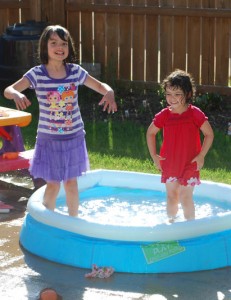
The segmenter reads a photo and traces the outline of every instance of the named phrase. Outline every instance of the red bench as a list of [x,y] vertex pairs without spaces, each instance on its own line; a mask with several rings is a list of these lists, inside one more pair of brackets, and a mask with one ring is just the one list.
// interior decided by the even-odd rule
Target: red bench
[[28,150],[20,152],[19,153],[18,157],[14,159],[11,159],[3,158],[3,155],[0,156],[0,172],[4,172],[17,170],[22,169],[28,169],[29,165],[29,162],[33,155],[34,149],[30,149],[32,150]]

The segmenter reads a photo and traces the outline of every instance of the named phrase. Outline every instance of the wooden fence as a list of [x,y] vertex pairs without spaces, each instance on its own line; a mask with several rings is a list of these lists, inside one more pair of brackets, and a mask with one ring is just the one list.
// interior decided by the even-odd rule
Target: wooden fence
[[168,73],[176,68],[184,69],[192,74],[201,91],[216,92],[223,94],[231,94],[231,44],[231,0],[225,0],[84,0],[38,0],[0,1],[0,28],[2,33],[9,24],[30,19],[63,25],[69,29],[75,41],[79,56],[79,62],[101,63],[103,73],[108,81],[114,80],[128,84],[148,86],[158,84]]

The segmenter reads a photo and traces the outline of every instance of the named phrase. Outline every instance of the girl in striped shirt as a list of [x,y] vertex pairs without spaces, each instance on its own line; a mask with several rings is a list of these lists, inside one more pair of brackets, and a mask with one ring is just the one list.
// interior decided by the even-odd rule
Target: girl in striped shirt
[[89,75],[87,71],[75,63],[75,50],[72,38],[68,30],[58,25],[45,27],[39,41],[38,52],[41,64],[32,68],[19,80],[6,88],[4,92],[5,97],[9,99],[13,99],[18,110],[25,110],[31,103],[29,99],[21,92],[30,87],[34,89],[39,103],[39,118],[35,148],[33,159],[30,163],[29,171],[34,178],[42,178],[47,182],[46,186],[43,201],[44,206],[51,210],[55,209],[57,196],[59,191],[61,182],[63,182],[66,195],[66,199],[68,210],[70,216],[77,216],[78,212],[79,200],[77,177],[79,177],[89,169],[89,162],[85,140],[85,135],[84,126],[78,103],[78,86],[84,85],[103,95],[102,100],[98,103],[109,113],[113,113],[117,111],[117,106],[115,101],[114,92],[110,86],[101,82]]

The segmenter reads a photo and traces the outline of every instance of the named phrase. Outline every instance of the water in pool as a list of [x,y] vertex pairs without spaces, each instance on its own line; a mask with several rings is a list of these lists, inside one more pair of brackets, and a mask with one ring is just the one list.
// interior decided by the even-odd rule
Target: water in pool
[[[106,224],[128,226],[154,226],[158,224],[166,223],[167,219],[166,212],[166,196],[165,192],[151,190],[114,187],[95,186],[85,190],[80,193],[79,217],[88,221],[102,224]],[[196,219],[225,214],[231,210],[231,205],[227,202],[216,199],[207,198],[199,196],[194,196],[196,215]],[[57,211],[64,214],[67,214],[67,208],[65,200],[62,196],[57,199]],[[183,213],[181,207],[179,207],[177,221],[184,221]]]

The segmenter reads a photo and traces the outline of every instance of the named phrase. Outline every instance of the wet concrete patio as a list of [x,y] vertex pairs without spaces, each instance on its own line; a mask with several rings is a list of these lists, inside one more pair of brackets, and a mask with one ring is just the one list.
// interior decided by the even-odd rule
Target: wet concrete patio
[[[109,279],[87,279],[83,276],[91,270],[75,268],[50,262],[29,253],[20,247],[19,240],[20,230],[26,214],[26,207],[29,196],[32,194],[34,188],[30,178],[26,177],[21,177],[17,175],[17,179],[9,175],[7,184],[1,181],[0,188],[0,200],[6,203],[14,206],[14,208],[10,213],[4,214],[0,214],[0,285],[0,300],[6,300],[10,299],[19,300],[36,300],[40,291],[46,287],[52,287],[62,296],[64,300],[115,300],[119,299],[134,300],[144,300],[148,299],[155,300],[173,299],[188,300],[231,300],[231,268],[227,268],[202,272],[188,273],[164,274],[143,274],[115,273]],[[16,181],[18,180],[20,185]]]

